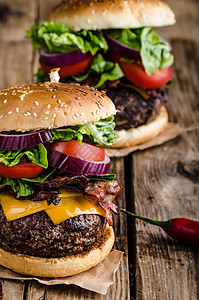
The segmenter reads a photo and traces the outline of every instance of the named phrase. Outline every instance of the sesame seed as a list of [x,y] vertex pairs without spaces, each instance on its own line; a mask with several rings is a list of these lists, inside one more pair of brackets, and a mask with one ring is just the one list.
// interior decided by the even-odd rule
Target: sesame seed
[[56,101],[60,104],[61,104],[61,100],[59,99]]
[[28,116],[28,114],[26,113],[22,114],[25,116]]
[[80,100],[81,98],[80,97],[76,97],[75,99]]
[[76,120],[76,116],[74,114],[73,119]]
[[7,101],[7,99],[5,99],[4,102],[5,104]]
[[34,117],[37,117],[37,113],[35,112],[33,113]]
[[47,106],[48,110],[50,108],[50,104],[48,104]]
[[99,110],[98,111],[97,109],[96,114],[99,115]]
[[57,117],[56,116],[56,113],[53,113],[53,118]]
[[36,101],[35,100],[35,105],[39,106],[38,105],[40,104]]
[[19,112],[19,108],[17,106],[16,108],[16,112],[18,113]]
[[56,98],[56,95],[53,95],[52,98]]
[[86,114],[82,112],[81,111],[80,115],[83,116]]
[[79,113],[75,113],[75,116],[78,117],[80,116]]
[[12,111],[10,111],[9,110],[8,115],[12,114]]
[[67,105],[65,104],[62,105],[63,108],[67,108]]
[[7,95],[7,92],[4,92],[4,95]]
[[50,111],[46,111],[45,113],[46,115],[50,113]]
[[0,95],[4,95],[4,92],[1,92]]
[[4,115],[0,115],[0,120],[3,116]]
[[19,96],[20,100],[23,101],[23,99],[25,96],[25,94],[23,94]]
[[55,107],[54,110],[58,111],[58,108]]
[[30,117],[31,115],[31,113],[27,111],[27,113]]
[[50,117],[44,117],[44,120],[46,120]]
[[30,90],[29,93],[32,93],[33,91],[34,90]]
[[91,112],[91,113],[94,117],[96,114],[95,112]]

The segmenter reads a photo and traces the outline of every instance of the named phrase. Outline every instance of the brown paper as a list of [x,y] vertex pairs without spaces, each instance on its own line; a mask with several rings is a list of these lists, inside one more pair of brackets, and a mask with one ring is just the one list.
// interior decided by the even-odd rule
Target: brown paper
[[116,250],[112,250],[106,259],[96,266],[87,271],[81,273],[76,275],[62,278],[51,278],[33,277],[21,275],[1,266],[0,267],[0,278],[9,279],[22,280],[20,281],[29,280],[35,280],[43,284],[49,285],[66,284],[66,285],[73,284],[85,289],[101,294],[105,295],[108,289],[114,282],[115,273],[118,269],[121,258],[122,258],[123,252]]
[[111,157],[122,157],[126,156],[132,152],[136,151],[137,150],[143,150],[156,146],[160,145],[177,137],[177,136],[186,132],[194,130],[199,128],[199,123],[193,124],[185,128],[180,126],[181,125],[177,123],[173,123],[169,122],[163,132],[160,133],[160,134],[149,141],[139,145],[131,147],[124,148],[110,149],[110,148],[105,149],[107,155]]

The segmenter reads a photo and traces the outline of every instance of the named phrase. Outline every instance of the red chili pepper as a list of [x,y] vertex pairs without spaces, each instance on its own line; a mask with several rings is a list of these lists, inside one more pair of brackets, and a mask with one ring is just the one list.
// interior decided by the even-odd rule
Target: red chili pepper
[[121,211],[131,216],[142,220],[162,228],[168,235],[177,240],[190,245],[193,246],[199,247],[199,221],[196,221],[184,218],[177,218],[171,219],[167,221],[160,221],[146,218],[127,211],[123,209],[121,209]]

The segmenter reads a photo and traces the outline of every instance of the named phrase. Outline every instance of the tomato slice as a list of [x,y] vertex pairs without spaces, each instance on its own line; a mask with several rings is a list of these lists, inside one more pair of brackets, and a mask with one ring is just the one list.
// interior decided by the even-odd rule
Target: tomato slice
[[172,77],[172,72],[171,67],[166,68],[159,70],[153,74],[149,75],[145,72],[144,68],[141,62],[137,61],[136,61],[132,63],[126,61],[121,57],[120,56],[115,54],[111,54],[111,58],[114,62],[118,62],[120,66],[123,71],[125,76],[128,80],[141,87],[151,89],[155,89],[160,87],[167,83]]
[[44,169],[44,168],[38,165],[33,163],[26,158],[24,157],[22,157],[22,158],[18,164],[14,166],[10,167],[9,167],[2,163],[0,163],[0,176],[11,178],[32,178],[37,177],[43,173]]
[[82,142],[81,147],[78,142],[79,141],[73,140],[71,140],[66,142],[60,141],[55,141],[52,143],[46,143],[46,147],[64,154],[91,161],[104,161],[105,157],[105,153],[104,149],[94,145],[88,143]]
[[[90,57],[82,61],[75,64],[70,65],[62,67],[60,67],[59,76],[62,78],[71,76],[85,71],[88,69],[93,58],[93,56]],[[51,72],[52,67],[47,65],[40,59],[40,63],[43,70],[46,76],[49,76],[50,70]]]

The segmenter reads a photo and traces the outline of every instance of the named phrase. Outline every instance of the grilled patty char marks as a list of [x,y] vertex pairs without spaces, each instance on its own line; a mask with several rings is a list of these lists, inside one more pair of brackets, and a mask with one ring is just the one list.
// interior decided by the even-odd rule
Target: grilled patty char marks
[[101,235],[105,228],[107,223],[106,219],[99,215],[91,214],[77,216],[66,220],[57,225],[55,225],[44,211],[12,221],[7,221],[7,220],[0,205],[0,247],[6,251],[14,253],[19,253],[39,257],[60,257],[68,255],[80,253],[87,250],[87,248],[93,245]]

